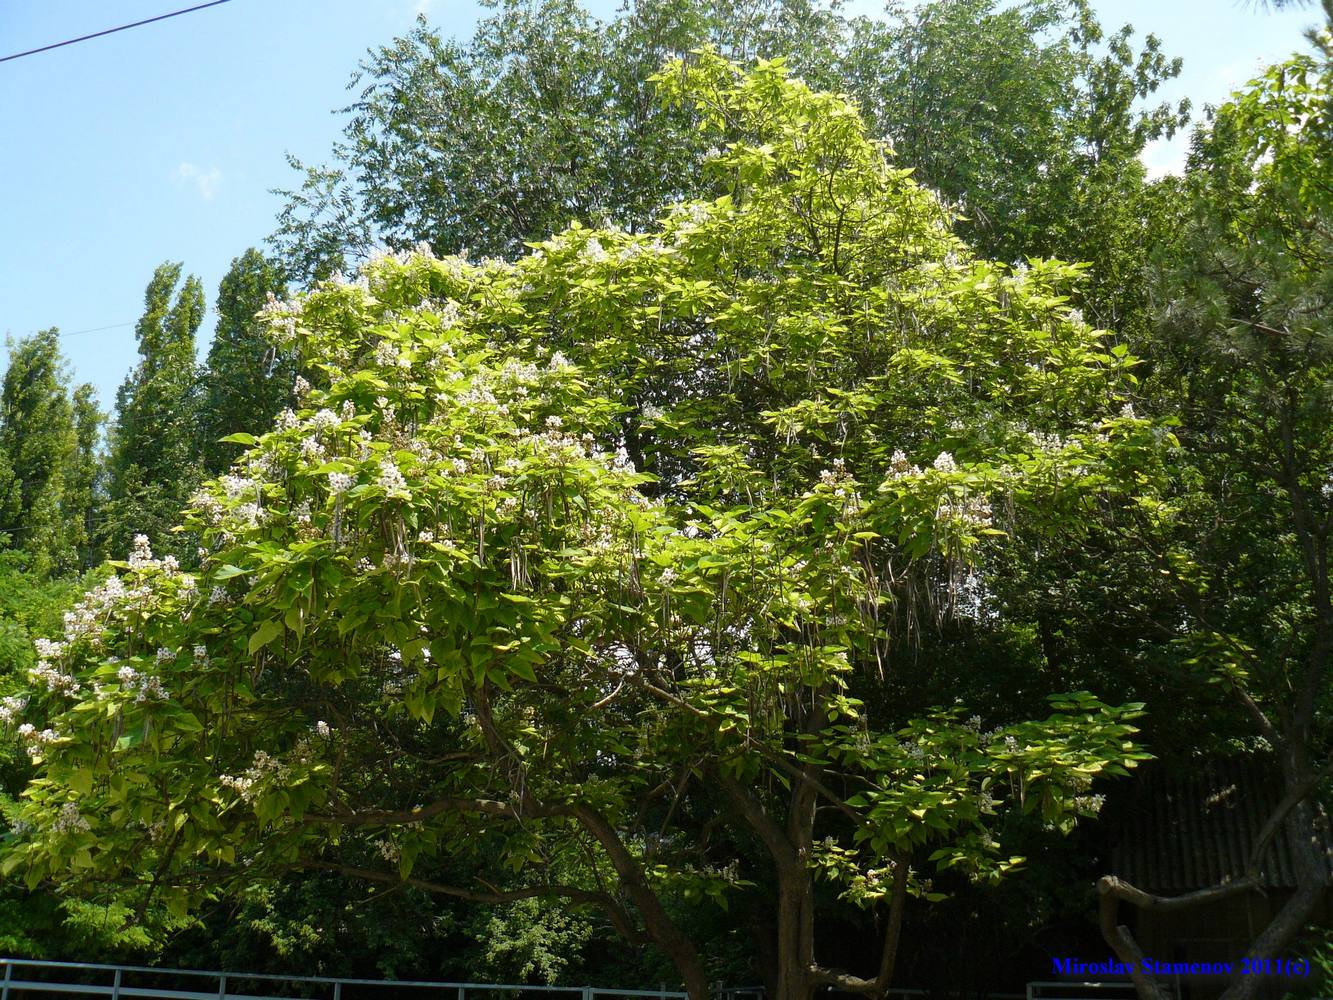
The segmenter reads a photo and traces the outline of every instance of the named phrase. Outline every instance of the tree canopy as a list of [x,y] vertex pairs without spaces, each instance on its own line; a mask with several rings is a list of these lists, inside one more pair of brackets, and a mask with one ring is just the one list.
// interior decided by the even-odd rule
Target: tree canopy
[[[849,104],[789,78],[780,62],[760,62],[750,74],[707,52],[661,73],[663,96],[732,138],[708,163],[726,195],[674,205],[651,233],[571,228],[511,264],[416,255],[376,259],[362,284],[331,283],[268,311],[317,375],[269,435],[234,437],[251,450],[192,501],[207,556],[197,577],[139,541],[119,574],[86,597],[60,638],[42,646],[22,733],[40,763],[3,866],[30,880],[148,873],[178,905],[224,878],[320,867],[486,899],[548,897],[600,907],[623,935],[661,947],[695,997],[707,995],[708,971],[671,901],[720,900],[773,881],[780,997],[808,997],[821,984],[875,993],[887,985],[906,897],[934,895],[927,866],[993,880],[1020,863],[995,838],[995,817],[1017,809],[1064,828],[1098,808],[1090,783],[1134,765],[1132,706],[1112,709],[1085,692],[1056,697],[1050,717],[993,726],[953,705],[914,719],[870,718],[846,687],[854,671],[906,669],[883,658],[883,639],[923,605],[958,602],[960,574],[1024,510],[1034,530],[1074,532],[1088,508],[1131,501],[1153,474],[1161,432],[1120,409],[1133,360],[1067,306],[1079,268],[1044,261],[1016,270],[975,258],[951,232],[946,206],[888,159]],[[887,930],[878,969],[839,971],[818,961],[815,882],[825,879],[846,904],[885,908]],[[432,883],[420,867],[471,842],[524,876],[510,893]],[[676,814],[713,818],[715,838],[678,837]],[[758,843],[756,871],[737,871],[725,843]]]

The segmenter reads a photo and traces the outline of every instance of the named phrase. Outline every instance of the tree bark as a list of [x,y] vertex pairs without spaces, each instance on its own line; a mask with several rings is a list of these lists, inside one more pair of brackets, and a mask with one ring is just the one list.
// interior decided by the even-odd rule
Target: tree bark
[[586,805],[571,806],[571,814],[600,844],[643,920],[649,936],[669,957],[681,975],[691,1000],[708,1000],[711,994],[708,978],[695,946],[670,917],[645,877],[641,868],[612,826],[600,813]]

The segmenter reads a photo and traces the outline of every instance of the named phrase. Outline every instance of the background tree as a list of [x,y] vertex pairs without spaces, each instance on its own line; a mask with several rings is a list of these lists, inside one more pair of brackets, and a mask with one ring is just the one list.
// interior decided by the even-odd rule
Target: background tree
[[[1280,828],[1288,832],[1299,886],[1267,926],[1257,932],[1247,954],[1260,958],[1280,954],[1306,926],[1329,884],[1329,861],[1318,847],[1333,771],[1333,590],[1328,558],[1333,515],[1333,200],[1333,34],[1316,34],[1321,57],[1298,56],[1268,71],[1216,112],[1195,137],[1174,246],[1167,246],[1157,288],[1161,320],[1147,397],[1164,412],[1179,412],[1182,453],[1170,499],[1156,531],[1142,530],[1136,548],[1179,603],[1186,617],[1175,641],[1211,681],[1227,693],[1249,721],[1253,740],[1270,752],[1285,794],[1251,848],[1250,875],[1172,905],[1199,905],[1254,888],[1264,848]],[[1116,921],[1116,903],[1147,905],[1158,902],[1111,877],[1102,880],[1105,935],[1123,957],[1138,952],[1133,938]],[[1228,998],[1254,996],[1260,985],[1240,976],[1225,993]],[[1156,984],[1143,981],[1141,995],[1158,996]]]
[[875,133],[891,141],[899,163],[916,169],[916,177],[961,207],[960,234],[984,255],[1011,262],[1038,255],[1093,264],[1084,297],[1090,320],[1100,327],[1122,331],[1131,313],[1141,313],[1143,298],[1139,279],[1147,263],[1141,204],[1146,175],[1139,157],[1148,141],[1171,134],[1187,120],[1189,103],[1141,108],[1162,83],[1180,74],[1181,60],[1168,60],[1151,34],[1136,53],[1130,25],[1107,37],[1086,0],[1036,0],[1004,7],[991,0],[947,0],[919,5],[893,4],[886,19],[857,19],[842,65],[843,86],[856,97]]
[[236,259],[220,283],[217,301],[218,321],[202,378],[199,451],[204,469],[213,474],[224,472],[239,453],[239,447],[220,443],[220,439],[238,432],[261,433],[270,428],[279,410],[291,400],[296,371],[291,355],[280,350],[266,332],[257,316],[272,296],[284,297],[287,289],[278,267],[252,248]]
[[197,455],[198,403],[194,337],[206,311],[201,283],[193,275],[180,284],[181,264],[165,263],[157,269],[145,292],[145,311],[135,328],[140,360],[119,389],[107,465],[107,502],[101,538],[105,552],[124,553],[136,533],[164,540],[201,476]]
[[372,53],[353,78],[353,86],[366,80],[335,156],[337,168],[306,168],[302,190],[289,192],[273,242],[295,276],[326,276],[344,263],[362,261],[377,243],[404,250],[423,240],[439,251],[514,257],[524,252],[524,243],[558,231],[574,219],[587,224],[612,223],[637,232],[650,224],[662,202],[694,193],[703,153],[687,113],[659,105],[648,82],[666,60],[707,42],[740,58],[781,53],[805,54],[811,65],[831,66],[842,23],[816,1],[784,0],[759,4],[645,0],[608,24],[591,17],[575,0],[500,0],[466,45],[444,40],[422,20],[412,34]]
[[76,473],[77,440],[56,329],[48,329],[23,340],[9,342],[9,363],[0,392],[0,449],[5,453],[9,476],[0,517],[16,546],[28,555],[32,572],[38,579],[69,570],[75,565],[77,538],[71,536],[66,520],[68,502],[66,494]]
[[79,569],[88,569],[99,560],[95,541],[98,527],[96,519],[101,500],[103,458],[99,446],[104,415],[98,407],[94,387],[85,383],[75,389],[72,399],[75,447],[70,464],[65,494],[65,521],[70,543],[77,548]]
[[467,45],[446,41],[424,25],[364,62],[354,82],[363,84],[332,167],[307,169],[303,188],[288,194],[272,244],[295,276],[311,278],[363,260],[376,244],[404,250],[423,240],[441,252],[471,251],[509,257],[571,221],[643,231],[663,202],[707,193],[693,109],[661,108],[648,81],[663,61],[708,43],[738,61],[779,56],[814,85],[847,93],[862,107],[874,135],[892,141],[900,163],[964,210],[963,232],[985,255],[1012,262],[1034,255],[1093,262],[1093,279],[1081,293],[1098,325],[1117,328],[1142,313],[1141,273],[1147,260],[1141,209],[1144,171],[1137,158],[1145,144],[1184,123],[1188,104],[1139,110],[1139,103],[1180,70],[1151,35],[1136,53],[1129,27],[1106,38],[1085,0],[1033,0],[1007,8],[992,0],[940,0],[917,7],[891,6],[886,19],[847,19],[836,6],[805,0],[726,4],[681,0],[639,0],[605,25],[591,18],[572,0],[506,0]]

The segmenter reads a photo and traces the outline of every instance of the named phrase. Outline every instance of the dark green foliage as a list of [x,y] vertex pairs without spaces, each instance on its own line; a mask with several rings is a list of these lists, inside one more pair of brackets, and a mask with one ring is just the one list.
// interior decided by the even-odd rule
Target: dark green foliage
[[295,275],[324,277],[347,259],[359,261],[379,242],[401,250],[423,240],[439,251],[515,257],[528,241],[543,238],[576,220],[589,225],[614,224],[635,233],[651,225],[664,201],[700,194],[705,146],[687,110],[662,107],[649,81],[666,60],[707,44],[740,61],[782,54],[815,82],[834,87],[845,22],[818,0],[703,3],[692,0],[640,0],[608,24],[593,19],[573,0],[496,0],[496,14],[481,23],[469,44],[446,41],[422,22],[410,35],[371,53],[353,82],[365,81],[331,168],[306,168],[302,189],[288,194],[273,242]]
[[78,445],[56,329],[47,330],[22,340],[9,342],[9,363],[0,392],[0,451],[4,452],[6,481],[0,485],[0,525],[29,559],[31,571],[39,578],[71,569],[76,561],[75,543],[66,529],[68,516],[67,477],[76,474],[73,467]]
[[217,301],[218,322],[202,379],[199,421],[200,425],[199,456],[206,471],[213,474],[225,471],[240,452],[239,446],[218,443],[222,437],[239,432],[259,434],[269,429],[277,412],[290,400],[297,369],[293,360],[266,337],[256,316],[271,296],[283,297],[287,289],[278,267],[251,248],[234,261],[220,284]]
[[200,281],[191,275],[180,287],[181,264],[166,263],[158,267],[145,293],[145,311],[136,328],[140,360],[118,391],[115,424],[111,436],[108,464],[108,495],[101,537],[105,553],[121,555],[128,550],[134,535],[143,534],[161,545],[200,477],[197,449],[199,412],[195,358],[195,335],[206,310]]
[[511,257],[572,220],[641,232],[663,202],[708,192],[704,147],[688,110],[661,107],[648,80],[665,59],[707,44],[738,60],[780,56],[814,86],[848,92],[862,109],[873,132],[894,144],[898,162],[963,210],[962,231],[987,256],[1013,262],[1037,255],[1095,264],[1084,298],[1098,326],[1142,322],[1141,273],[1145,264],[1142,148],[1185,123],[1188,103],[1140,110],[1140,103],[1180,70],[1151,35],[1137,52],[1128,26],[1107,37],[1084,0],[1033,0],[1011,7],[992,0],[938,0],[920,7],[891,4],[887,19],[846,19],[835,5],[806,0],[753,4],[639,0],[605,25],[586,15],[573,0],[504,0],[468,44],[447,42],[424,25],[371,55],[355,77],[363,86],[330,167],[306,168],[302,189],[288,192],[273,243],[294,275],[321,277],[365,258],[376,244],[404,250],[423,240],[439,251]]
[[68,467],[66,487],[66,527],[69,543],[77,549],[79,567],[88,568],[98,560],[94,541],[97,525],[95,520],[99,484],[102,477],[101,458],[98,447],[104,416],[98,407],[93,387],[87,383],[77,386],[72,399],[75,441],[75,448]]
[[892,141],[899,162],[960,207],[965,217],[959,229],[984,254],[1009,262],[1040,255],[1094,263],[1086,298],[1094,325],[1118,329],[1141,301],[1138,279],[1145,261],[1138,204],[1145,170],[1137,158],[1148,141],[1174,132],[1187,119],[1188,101],[1141,110],[1138,104],[1180,71],[1181,61],[1167,59],[1152,34],[1136,53],[1128,25],[1108,37],[1084,0],[1034,0],[1010,6],[990,0],[939,0],[922,6],[891,4],[889,21],[858,20],[844,65],[845,85],[859,100],[874,130]]

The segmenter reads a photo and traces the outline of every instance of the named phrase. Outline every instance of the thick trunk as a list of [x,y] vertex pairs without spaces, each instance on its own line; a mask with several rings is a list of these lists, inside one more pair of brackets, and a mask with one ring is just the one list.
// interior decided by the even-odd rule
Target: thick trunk
[[815,985],[810,981],[809,960],[803,955],[802,940],[802,926],[805,922],[811,901],[807,874],[801,865],[785,871],[779,866],[778,961],[777,989],[773,1000],[811,1000]]
[[[1298,888],[1254,941],[1246,953],[1246,958],[1269,958],[1279,956],[1307,925],[1328,886],[1328,861],[1321,848],[1321,839],[1316,828],[1317,807],[1307,798],[1292,808],[1288,820],[1293,857],[1297,868]],[[1265,976],[1236,976],[1220,1000],[1249,1000],[1259,995],[1265,984]],[[1290,773],[1289,780],[1302,781],[1302,776]]]

